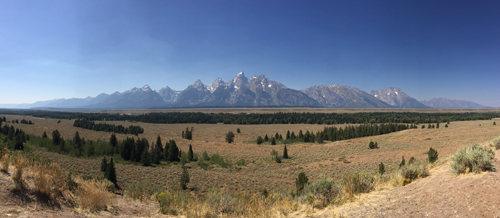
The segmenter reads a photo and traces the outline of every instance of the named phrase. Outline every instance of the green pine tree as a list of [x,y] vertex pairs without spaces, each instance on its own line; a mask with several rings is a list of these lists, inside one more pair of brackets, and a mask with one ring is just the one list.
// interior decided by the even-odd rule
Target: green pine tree
[[151,155],[148,148],[146,147],[142,153],[141,155],[141,159],[140,161],[142,166],[150,166],[151,164]]
[[111,158],[110,162],[107,166],[107,169],[105,175],[107,176],[104,176],[116,186],[114,187],[118,187],[117,182],[116,170],[113,162],[113,158]]
[[190,181],[189,175],[186,167],[183,167],[183,171],[181,175],[180,185],[182,190],[186,190],[187,189],[187,185]]
[[283,156],[282,155],[283,159],[288,159],[289,158],[288,155],[287,148],[286,143],[284,147]]
[[193,148],[192,150],[192,146],[190,143],[188,154],[188,158],[187,156],[189,162],[193,161],[194,157]]
[[379,165],[379,174],[382,175],[385,173],[385,167],[383,163],[381,162]]
[[107,160],[105,156],[104,156],[101,162],[101,170],[102,172],[106,172],[107,168]]

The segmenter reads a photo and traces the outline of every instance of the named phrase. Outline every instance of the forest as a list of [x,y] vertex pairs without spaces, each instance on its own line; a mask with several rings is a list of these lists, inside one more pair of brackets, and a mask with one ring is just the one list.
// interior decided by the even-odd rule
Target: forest
[[152,123],[172,124],[179,123],[195,123],[214,124],[218,123],[231,124],[329,124],[352,124],[399,123],[412,124],[444,122],[478,120],[489,120],[493,118],[500,117],[500,113],[491,112],[483,113],[468,112],[466,113],[427,113],[405,112],[380,112],[358,113],[280,113],[259,114],[255,113],[247,114],[215,113],[186,112],[153,113],[134,115],[99,113],[63,112],[34,110],[0,110],[0,113],[14,115],[30,115],[35,117],[59,119],[78,119],[90,121],[126,121]]

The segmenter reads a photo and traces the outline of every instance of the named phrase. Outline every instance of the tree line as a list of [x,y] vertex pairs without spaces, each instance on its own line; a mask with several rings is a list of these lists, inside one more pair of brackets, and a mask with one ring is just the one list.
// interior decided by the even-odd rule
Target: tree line
[[262,144],[260,143],[271,141],[271,144],[274,145],[279,142],[282,143],[310,142],[323,143],[323,141],[327,140],[332,142],[341,140],[345,140],[362,137],[371,136],[381,135],[404,130],[412,128],[413,129],[418,128],[416,124],[398,124],[391,123],[387,124],[364,124],[356,126],[348,126],[344,128],[340,127],[326,127],[321,131],[316,132],[316,135],[308,130],[304,133],[301,129],[296,135],[294,131],[291,132],[288,130],[284,138],[280,133],[276,133],[273,137],[269,137],[267,134],[263,137],[259,136],[257,139],[257,144]]
[[500,117],[500,113],[494,112],[479,113],[475,112],[461,113],[427,113],[405,112],[382,112],[360,113],[280,113],[258,114],[254,113],[248,114],[213,113],[187,112],[152,113],[136,115],[97,113],[63,112],[50,111],[28,110],[0,110],[1,114],[29,115],[37,117],[42,117],[58,119],[79,119],[91,121],[133,121],[149,123],[200,123],[213,124],[217,123],[232,124],[349,124],[400,123],[411,124],[430,123],[473,120],[488,120],[496,117]]
[[125,127],[122,125],[118,125],[102,123],[97,123],[97,125],[94,121],[90,121],[81,119],[77,119],[76,121],[75,119],[73,126],[76,127],[92,130],[97,131],[101,131],[117,133],[130,134],[136,135],[144,133],[144,129],[142,127],[138,126],[130,125],[129,127]]

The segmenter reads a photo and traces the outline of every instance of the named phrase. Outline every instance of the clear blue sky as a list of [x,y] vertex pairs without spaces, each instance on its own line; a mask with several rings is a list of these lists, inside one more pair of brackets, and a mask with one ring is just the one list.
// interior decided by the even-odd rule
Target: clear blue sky
[[101,93],[121,92],[148,84],[155,90],[167,86],[181,91],[198,79],[210,85],[218,76],[227,82],[242,70],[248,77],[262,74],[291,88],[300,90],[313,85],[342,84],[366,91],[397,87],[419,100],[441,97],[473,101],[488,106],[500,106],[500,1],[436,1],[426,0],[404,1],[345,1],[323,0],[291,1],[225,0],[179,1],[78,0],[44,1],[0,0],[0,104],[17,103],[30,103],[40,100],[63,98],[95,96]]

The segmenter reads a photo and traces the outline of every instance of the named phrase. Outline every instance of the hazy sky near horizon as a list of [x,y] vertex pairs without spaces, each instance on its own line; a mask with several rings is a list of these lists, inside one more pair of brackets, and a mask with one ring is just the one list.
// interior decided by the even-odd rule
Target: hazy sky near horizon
[[428,0],[398,1],[275,0],[269,1],[252,0],[148,1],[116,0],[94,1],[58,0],[50,1],[0,0],[0,104],[32,103],[36,101],[63,98],[95,96],[101,93],[121,92],[147,84],[155,90],[167,86],[181,91],[198,79],[209,85],[218,77],[227,82],[243,70],[247,77],[262,74],[290,88],[300,90],[315,85],[342,84],[366,91],[397,87],[418,100],[427,100],[438,97],[473,101],[488,106],[500,106],[500,1],[432,1]]

